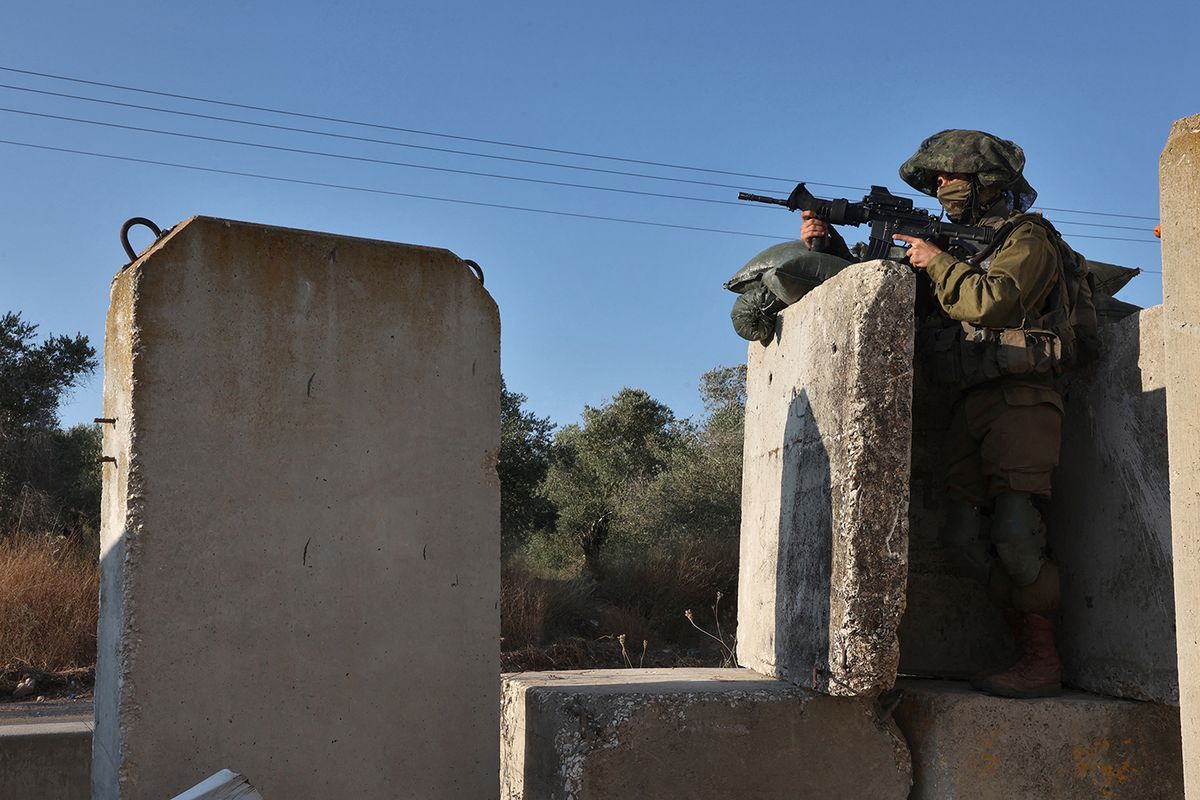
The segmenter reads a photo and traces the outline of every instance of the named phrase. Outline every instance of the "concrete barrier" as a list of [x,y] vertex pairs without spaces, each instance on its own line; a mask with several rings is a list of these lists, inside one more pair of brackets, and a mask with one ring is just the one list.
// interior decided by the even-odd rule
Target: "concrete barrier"
[[497,796],[499,492],[495,469],[499,438],[499,321],[496,306],[468,266],[448,251],[202,218],[192,218],[173,229],[114,280],[106,333],[104,415],[117,421],[106,428],[102,530],[102,578],[93,783],[95,800],[163,800],[224,767],[249,775],[266,798],[493,798]]
[[87,800],[91,796],[90,785],[92,726],[90,722],[70,721],[17,724],[0,724],[0,798],[15,800]]
[[908,751],[893,721],[880,719],[875,702],[866,698],[835,698],[811,692],[744,670],[704,669],[636,669],[511,674],[504,676],[502,723],[502,797],[506,800],[727,800],[731,798],[907,798],[911,781]]
[[1058,636],[1066,683],[1106,695],[1178,704],[1178,683],[1173,586],[1162,307],[1153,307],[1102,329],[1103,360],[1092,368],[1078,371],[1066,390],[1062,459],[1055,476],[1054,497],[1047,515],[1049,540],[1062,576],[1062,622]]
[[889,262],[871,262],[847,268],[780,314],[774,342],[749,345],[740,556],[738,658],[742,666],[835,696],[880,694],[894,683],[899,653],[896,632],[904,610],[907,552],[913,339],[912,329],[914,280],[909,269]]
[[1171,496],[1171,515],[1181,703],[1188,796],[1200,799],[1200,359],[1200,285],[1195,278],[1200,272],[1200,114],[1174,122],[1160,160],[1165,350]]
[[992,697],[972,690],[967,684],[942,681],[903,679],[897,685],[905,693],[894,714],[911,748],[914,779],[911,800],[1010,800],[1016,798],[1170,800],[1184,797],[1177,708],[1171,706],[1102,697],[1073,691],[1061,697],[1021,700]]

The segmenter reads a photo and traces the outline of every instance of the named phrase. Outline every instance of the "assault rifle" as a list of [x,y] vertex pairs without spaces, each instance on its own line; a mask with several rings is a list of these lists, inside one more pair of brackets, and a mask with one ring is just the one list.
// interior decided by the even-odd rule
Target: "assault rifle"
[[[871,224],[870,235],[864,255],[865,260],[888,258],[894,245],[893,238],[898,234],[929,240],[943,250],[961,256],[973,255],[993,240],[995,232],[992,228],[961,225],[942,221],[936,216],[915,208],[912,200],[894,195],[885,187],[872,186],[870,193],[857,203],[844,199],[828,200],[814,197],[801,181],[786,199],[740,192],[737,199],[786,206],[789,211],[804,210],[813,211],[818,219],[834,225],[852,225]],[[828,237],[813,239],[812,250],[822,252],[828,247]]]

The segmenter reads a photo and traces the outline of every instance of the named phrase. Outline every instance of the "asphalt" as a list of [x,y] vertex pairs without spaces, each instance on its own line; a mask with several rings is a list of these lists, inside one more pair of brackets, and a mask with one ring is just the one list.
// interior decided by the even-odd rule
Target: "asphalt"
[[28,724],[40,722],[70,722],[79,721],[88,722],[94,719],[93,701],[90,697],[82,699],[54,698],[40,703],[34,701],[0,702],[0,726]]

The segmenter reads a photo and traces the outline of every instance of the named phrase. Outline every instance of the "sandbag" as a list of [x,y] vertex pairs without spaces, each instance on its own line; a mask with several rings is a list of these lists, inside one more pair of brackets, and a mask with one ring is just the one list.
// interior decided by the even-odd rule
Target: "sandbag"
[[788,305],[763,285],[758,283],[739,295],[733,306],[730,317],[734,328],[738,335],[747,340],[760,342],[765,344],[771,340],[774,334],[777,313]]
[[812,251],[801,241],[795,240],[774,245],[760,252],[751,259],[723,285],[732,292],[742,293],[758,282],[768,286],[778,297],[789,304],[796,301],[808,290],[835,275],[852,262],[834,255]]

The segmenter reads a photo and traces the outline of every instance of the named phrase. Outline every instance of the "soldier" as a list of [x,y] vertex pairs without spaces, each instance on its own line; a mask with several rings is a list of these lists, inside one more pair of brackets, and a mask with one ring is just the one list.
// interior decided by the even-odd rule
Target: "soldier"
[[[953,223],[995,226],[998,240],[969,262],[961,261],[925,240],[899,235],[909,245],[908,262],[929,276],[937,303],[955,324],[944,330],[936,347],[943,378],[962,387],[945,445],[949,502],[945,535],[1002,608],[1016,634],[1020,658],[1006,670],[975,677],[971,683],[989,693],[1011,697],[1051,696],[1061,693],[1060,664],[1054,640],[1054,618],[1060,595],[1058,569],[1047,557],[1045,527],[1034,500],[1051,497],[1051,473],[1058,462],[1063,402],[1054,380],[1072,356],[1075,339],[1070,320],[1073,292],[1064,246],[1053,227],[1026,212],[1037,195],[1022,175],[1025,154],[1016,144],[979,131],[947,130],[928,138],[900,169],[901,178],[918,191],[937,198]],[[801,239],[830,235],[829,227],[805,211]]]

